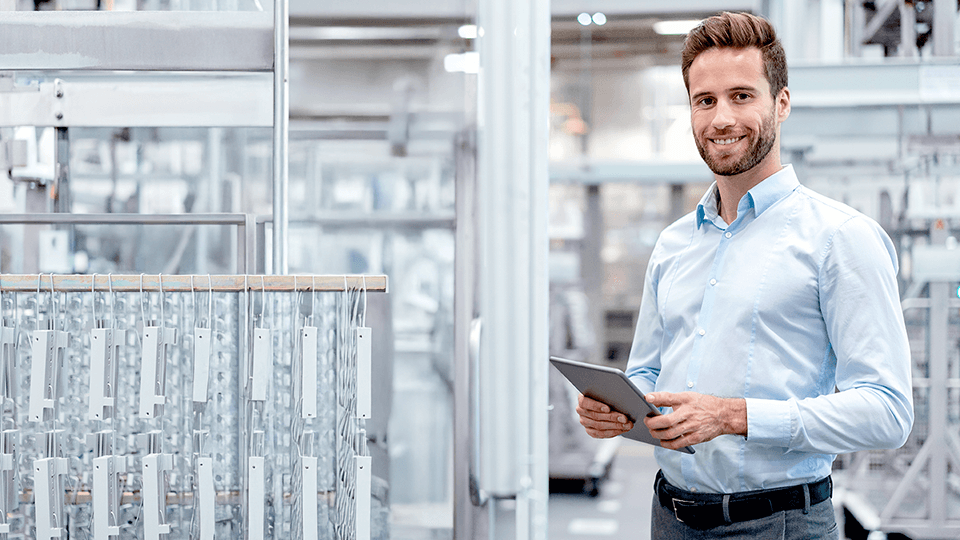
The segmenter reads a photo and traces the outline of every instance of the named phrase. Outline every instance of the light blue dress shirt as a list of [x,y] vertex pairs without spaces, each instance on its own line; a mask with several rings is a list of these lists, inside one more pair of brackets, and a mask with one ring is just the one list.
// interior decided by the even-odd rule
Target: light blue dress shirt
[[709,189],[695,211],[663,230],[649,261],[636,333],[626,373],[642,391],[696,392],[718,396],[747,398],[748,437],[725,435],[696,446],[694,456],[657,447],[656,458],[668,481],[690,491],[728,493],[795,485],[827,477],[837,453],[902,446],[911,431],[913,416],[910,355],[896,280],[897,258],[892,242],[876,222],[853,209],[802,187],[790,165],[752,188],[739,202],[736,220],[728,226],[718,214],[716,184]]

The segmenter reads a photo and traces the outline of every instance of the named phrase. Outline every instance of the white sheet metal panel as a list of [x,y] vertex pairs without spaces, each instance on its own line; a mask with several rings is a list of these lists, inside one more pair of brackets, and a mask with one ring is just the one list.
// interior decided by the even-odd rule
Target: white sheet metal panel
[[31,374],[31,389],[29,411],[29,417],[31,421],[36,422],[57,419],[59,408],[59,400],[62,395],[63,389],[62,381],[63,353],[68,344],[69,333],[53,330],[38,330],[33,333],[33,338]]
[[273,22],[269,13],[258,12],[146,11],[133,12],[107,11],[13,11],[0,13],[0,25],[5,29],[0,36],[0,70],[146,70],[169,71],[271,71],[273,66]]
[[249,458],[248,471],[248,502],[247,510],[248,518],[248,540],[264,540],[265,506],[265,458],[261,456],[253,456]]
[[166,495],[164,487],[164,471],[173,469],[172,454],[149,454],[143,458],[143,503],[144,537],[149,540],[160,540],[162,535],[171,533],[171,525],[164,522],[166,506]]
[[34,481],[36,513],[36,539],[41,540],[48,540],[66,537],[66,517],[63,506],[63,485],[62,476],[68,473],[68,459],[52,457],[35,460],[34,465],[35,476]]
[[59,74],[56,81],[43,78],[10,91],[0,91],[0,127],[27,125],[69,127],[176,127],[185,126],[208,127],[273,127],[272,75],[268,73],[206,73],[122,74],[97,77],[81,74]]
[[204,404],[207,402],[210,356],[212,343],[211,328],[206,328],[196,327],[194,337],[194,370],[192,399],[195,404]]
[[356,417],[362,419],[371,419],[372,397],[372,340],[371,329],[367,327],[356,328],[357,352],[357,358]]
[[94,328],[91,333],[91,353],[90,386],[88,420],[105,420],[113,417],[117,387],[118,371],[119,343],[115,343],[113,328]]
[[301,417],[305,419],[316,418],[318,413],[317,399],[318,375],[318,327],[308,326],[301,329],[301,338],[302,382],[301,380],[302,404]]
[[212,457],[202,457],[197,459],[198,472],[199,502],[195,507],[195,511],[200,513],[199,521],[200,529],[199,536],[200,540],[214,540],[215,536],[216,520],[216,495],[213,471],[214,466]]

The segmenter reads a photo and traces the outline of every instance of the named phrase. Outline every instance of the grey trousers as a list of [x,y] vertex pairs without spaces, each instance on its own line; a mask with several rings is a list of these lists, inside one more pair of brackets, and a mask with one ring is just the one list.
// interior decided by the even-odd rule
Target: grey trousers
[[651,540],[710,540],[715,539],[738,540],[758,539],[769,540],[836,540],[840,537],[831,498],[809,507],[809,511],[805,514],[803,509],[778,512],[765,518],[725,525],[706,530],[694,529],[677,520],[673,512],[660,504],[658,497],[654,495],[652,505]]

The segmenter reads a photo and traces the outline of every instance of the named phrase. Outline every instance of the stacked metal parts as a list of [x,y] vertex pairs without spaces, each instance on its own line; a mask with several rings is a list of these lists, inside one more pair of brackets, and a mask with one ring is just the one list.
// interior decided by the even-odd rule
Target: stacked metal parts
[[0,277],[2,434],[0,438],[0,538],[189,539],[366,539],[386,536],[383,520],[369,517],[385,514],[383,503],[370,499],[370,464],[362,422],[370,416],[370,329],[363,327],[367,292],[386,290],[385,278],[326,276],[5,276]]

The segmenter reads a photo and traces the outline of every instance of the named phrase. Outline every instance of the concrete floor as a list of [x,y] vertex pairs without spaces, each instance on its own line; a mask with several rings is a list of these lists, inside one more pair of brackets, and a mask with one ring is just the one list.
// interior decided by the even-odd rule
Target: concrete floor
[[608,478],[599,485],[599,495],[552,493],[549,502],[549,539],[554,540],[582,540],[588,538],[629,538],[633,540],[650,540],[650,515],[653,492],[652,486],[658,468],[656,464],[651,446],[625,439],[617,450]]

